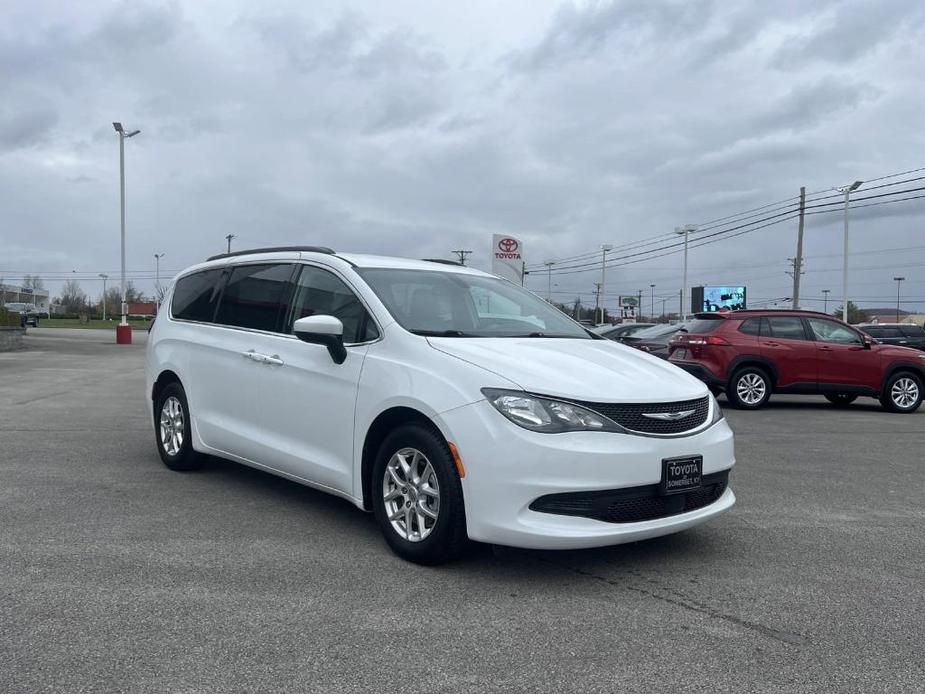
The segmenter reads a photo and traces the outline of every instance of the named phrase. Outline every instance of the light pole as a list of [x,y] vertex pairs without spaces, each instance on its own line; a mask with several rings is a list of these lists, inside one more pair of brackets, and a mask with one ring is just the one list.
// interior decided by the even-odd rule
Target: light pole
[[547,261],[543,263],[547,268],[547,302],[551,303],[551,269],[555,263],[552,261]]
[[901,284],[905,279],[905,277],[896,277],[892,278],[897,282],[897,292],[896,315],[896,322],[900,324],[900,292]]
[[654,319],[655,313],[654,315],[655,306],[654,289],[656,285],[655,283],[650,284],[651,294],[651,311],[650,315],[654,323]]
[[864,182],[858,180],[851,184],[836,189],[844,194],[844,231],[843,250],[844,254],[843,265],[843,313],[842,318],[845,323],[848,323],[848,276],[849,216],[850,193],[859,188]]
[[604,305],[605,279],[605,272],[606,268],[605,264],[606,258],[606,253],[614,248],[612,244],[601,244],[602,255],[601,276],[601,284],[600,293],[601,297],[600,304],[600,324],[604,324],[604,314],[605,310]]
[[124,143],[125,139],[133,137],[140,133],[140,130],[125,131],[120,122],[113,122],[113,127],[119,136],[120,154],[120,210],[121,232],[121,320],[117,330],[117,344],[131,344],[131,329],[127,322],[125,254],[125,177],[124,154]]
[[107,318],[106,295],[107,288],[106,287],[107,281],[109,276],[100,272],[99,277],[103,279],[103,295],[102,299],[103,317],[104,323]]
[[164,252],[159,254],[154,254],[156,262],[155,292],[156,304],[158,311],[160,307],[161,294],[159,275],[159,262],[160,258],[166,254]]
[[675,233],[684,237],[683,266],[682,274],[681,305],[681,315],[678,317],[683,321],[686,316],[687,312],[685,301],[686,301],[688,262],[688,248],[689,234],[697,231],[697,225],[692,224],[688,224],[681,227],[675,227]]
[[824,296],[824,310],[823,312],[827,314],[827,308],[828,296],[831,290],[829,289],[825,289],[821,290]]

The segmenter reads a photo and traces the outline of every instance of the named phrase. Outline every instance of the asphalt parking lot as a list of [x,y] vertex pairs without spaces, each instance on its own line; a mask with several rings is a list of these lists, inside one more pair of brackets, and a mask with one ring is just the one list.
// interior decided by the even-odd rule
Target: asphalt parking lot
[[731,479],[739,505],[715,522],[668,538],[594,551],[559,553],[478,548],[464,561],[436,569],[410,565],[390,554],[372,518],[335,498],[248,468],[214,459],[200,473],[174,474],[159,463],[143,404],[142,332],[131,347],[117,347],[109,331],[30,330],[27,351],[0,355],[0,692],[388,691],[419,692],[912,692],[925,690],[925,464],[925,411],[909,416],[887,414],[871,399],[840,412],[820,398],[776,398],[765,412],[726,411],[737,436],[738,464]]

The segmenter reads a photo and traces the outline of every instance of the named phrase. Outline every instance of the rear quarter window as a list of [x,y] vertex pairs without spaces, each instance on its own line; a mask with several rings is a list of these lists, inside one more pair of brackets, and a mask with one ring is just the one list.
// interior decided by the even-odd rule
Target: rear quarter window
[[171,316],[178,319],[205,322],[212,322],[222,269],[218,268],[193,273],[177,280],[171,303]]
[[738,329],[740,333],[748,335],[758,336],[760,333],[761,318],[757,317],[753,317],[742,321]]

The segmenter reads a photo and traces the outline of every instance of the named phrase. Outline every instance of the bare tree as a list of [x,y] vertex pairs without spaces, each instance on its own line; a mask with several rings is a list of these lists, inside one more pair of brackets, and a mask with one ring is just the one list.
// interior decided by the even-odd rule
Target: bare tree
[[71,313],[75,313],[84,309],[86,305],[86,294],[80,287],[78,281],[74,279],[69,279],[64,283],[59,300],[65,311]]
[[25,275],[23,281],[23,286],[30,289],[35,290],[40,290],[45,288],[44,282],[40,276],[36,275]]

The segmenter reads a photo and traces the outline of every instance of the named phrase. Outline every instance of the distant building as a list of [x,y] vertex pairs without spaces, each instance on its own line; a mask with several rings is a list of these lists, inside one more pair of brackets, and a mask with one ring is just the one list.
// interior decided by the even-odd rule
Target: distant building
[[49,309],[49,291],[46,289],[35,289],[23,287],[18,285],[4,284],[0,284],[0,305],[11,303],[25,303],[34,304],[38,312],[42,314],[48,315]]
[[127,304],[128,316],[144,317],[153,317],[157,311],[156,303],[152,302],[133,302]]

